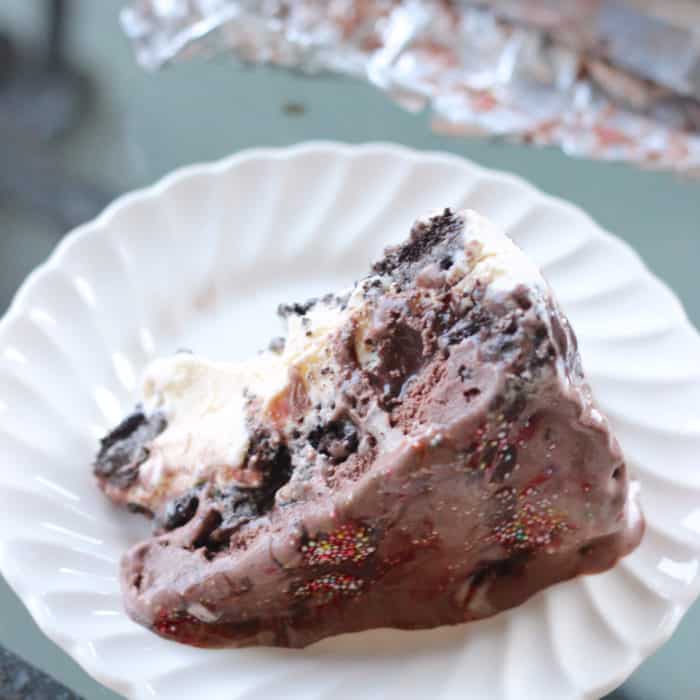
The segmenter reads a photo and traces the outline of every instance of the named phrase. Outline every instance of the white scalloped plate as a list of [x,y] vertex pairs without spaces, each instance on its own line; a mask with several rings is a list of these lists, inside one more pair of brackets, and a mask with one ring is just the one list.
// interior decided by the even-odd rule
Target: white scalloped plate
[[[700,590],[700,362],[700,340],[673,294],[649,273],[636,255],[573,206],[541,194],[518,178],[484,169],[459,158],[379,144],[359,147],[317,143],[289,149],[249,151],[217,163],[184,168],[153,187],[119,199],[102,216],[71,234],[22,287],[0,328],[0,568],[43,630],[100,682],[132,698],[232,700],[255,698],[474,698],[496,700],[587,700],[601,696],[623,681],[641,661],[667,639]],[[186,345],[219,358],[243,357],[265,344],[277,331],[274,310],[279,301],[299,299],[342,286],[363,273],[385,245],[402,239],[414,217],[445,205],[476,208],[502,225],[544,270],[578,333],[585,368],[641,482],[648,529],[640,548],[611,571],[552,587],[517,609],[484,622],[423,632],[378,631],[329,639],[302,652],[262,648],[205,652],[164,641],[131,622],[122,611],[116,575],[119,555],[148,529],[145,524],[112,508],[93,485],[89,466],[98,437],[130,408],[139,371],[152,355]]]

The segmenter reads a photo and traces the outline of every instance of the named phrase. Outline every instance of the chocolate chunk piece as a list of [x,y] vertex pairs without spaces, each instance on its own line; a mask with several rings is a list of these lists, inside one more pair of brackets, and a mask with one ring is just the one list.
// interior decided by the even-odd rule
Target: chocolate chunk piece
[[324,426],[319,426],[310,432],[308,438],[310,444],[322,454],[328,457],[335,464],[341,463],[357,450],[359,441],[357,427],[349,420],[334,420]]
[[315,306],[319,299],[310,299],[303,303],[281,304],[278,308],[277,313],[282,318],[286,318],[293,315],[304,316]]
[[159,523],[160,527],[165,530],[172,530],[188,523],[194,516],[199,505],[199,499],[197,491],[190,491],[169,502],[166,507]]
[[108,480],[120,488],[125,488],[131,485],[138,477],[138,468],[148,457],[148,444],[167,427],[165,417],[157,413],[149,416],[138,410],[126,418],[115,428],[102,439],[100,448],[93,466],[94,473],[99,478]]

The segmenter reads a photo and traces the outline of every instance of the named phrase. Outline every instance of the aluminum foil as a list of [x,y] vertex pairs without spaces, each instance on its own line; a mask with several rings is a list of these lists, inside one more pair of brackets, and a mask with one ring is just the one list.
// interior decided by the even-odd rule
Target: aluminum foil
[[477,3],[455,0],[133,0],[120,14],[123,28],[132,41],[140,64],[151,70],[201,52],[229,51],[244,62],[272,64],[312,73],[331,72],[368,80],[409,110],[431,109],[434,129],[455,134],[491,134],[536,144],[557,145],[570,155],[631,162],[650,167],[700,173],[700,7],[681,0],[656,3],[647,0],[487,0]]

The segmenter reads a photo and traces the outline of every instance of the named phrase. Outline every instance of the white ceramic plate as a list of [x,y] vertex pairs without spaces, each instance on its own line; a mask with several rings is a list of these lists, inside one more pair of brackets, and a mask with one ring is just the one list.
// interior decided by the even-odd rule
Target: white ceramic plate
[[[518,178],[480,168],[462,159],[385,145],[310,144],[286,150],[254,150],[217,163],[184,168],[150,189],[121,198],[98,219],[74,232],[24,284],[0,328],[0,568],[43,630],[99,681],[131,698],[231,700],[281,698],[473,698],[495,700],[578,700],[597,698],[621,683],[646,656],[667,639],[699,591],[700,515],[700,341],[674,296],[646,269],[634,253],[569,204],[544,196]],[[586,370],[642,483],[648,530],[639,549],[610,572],[554,586],[515,610],[481,623],[422,632],[377,631],[327,640],[302,652],[264,648],[204,652],[162,640],[131,622],[122,611],[116,574],[119,555],[148,529],[145,523],[112,508],[94,486],[89,468],[98,437],[131,407],[140,369],[155,354],[187,346],[219,358],[241,358],[261,347],[278,331],[274,311],[280,301],[298,300],[343,286],[364,273],[385,245],[402,239],[414,217],[445,205],[474,208],[499,222],[543,269],[577,331]]]

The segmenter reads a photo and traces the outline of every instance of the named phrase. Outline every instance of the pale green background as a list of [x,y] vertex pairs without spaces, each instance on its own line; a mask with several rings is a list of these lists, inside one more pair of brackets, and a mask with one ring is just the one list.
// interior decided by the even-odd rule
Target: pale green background
[[[700,263],[700,185],[666,175],[642,172],[622,166],[570,160],[558,152],[437,136],[429,130],[427,117],[405,113],[367,85],[333,78],[308,79],[268,69],[244,70],[223,59],[185,64],[152,77],[135,66],[128,45],[117,27],[117,0],[78,0],[71,28],[71,50],[74,60],[93,76],[98,91],[94,109],[75,137],[54,149],[65,165],[117,193],[149,183],[175,167],[195,161],[215,159],[249,146],[290,144],[309,139],[336,139],[351,142],[389,140],[424,149],[438,149],[464,155],[483,165],[518,173],[542,189],[579,204],[607,228],[627,240],[656,272],[680,295],[692,320],[699,325],[698,270]],[[670,643],[645,664],[615,696],[615,700],[699,700],[700,680],[696,674],[696,641],[700,628],[700,607],[696,607],[686,618]],[[50,673],[89,700],[117,697],[90,680],[66,655],[42,637],[15,597],[0,580],[0,642]],[[61,233],[52,222],[13,203],[0,201],[0,310],[28,270],[47,254]],[[39,0],[1,0],[0,26],[11,26],[16,34],[28,40],[37,33]],[[282,107],[289,101],[305,105],[303,115],[289,116]]]

